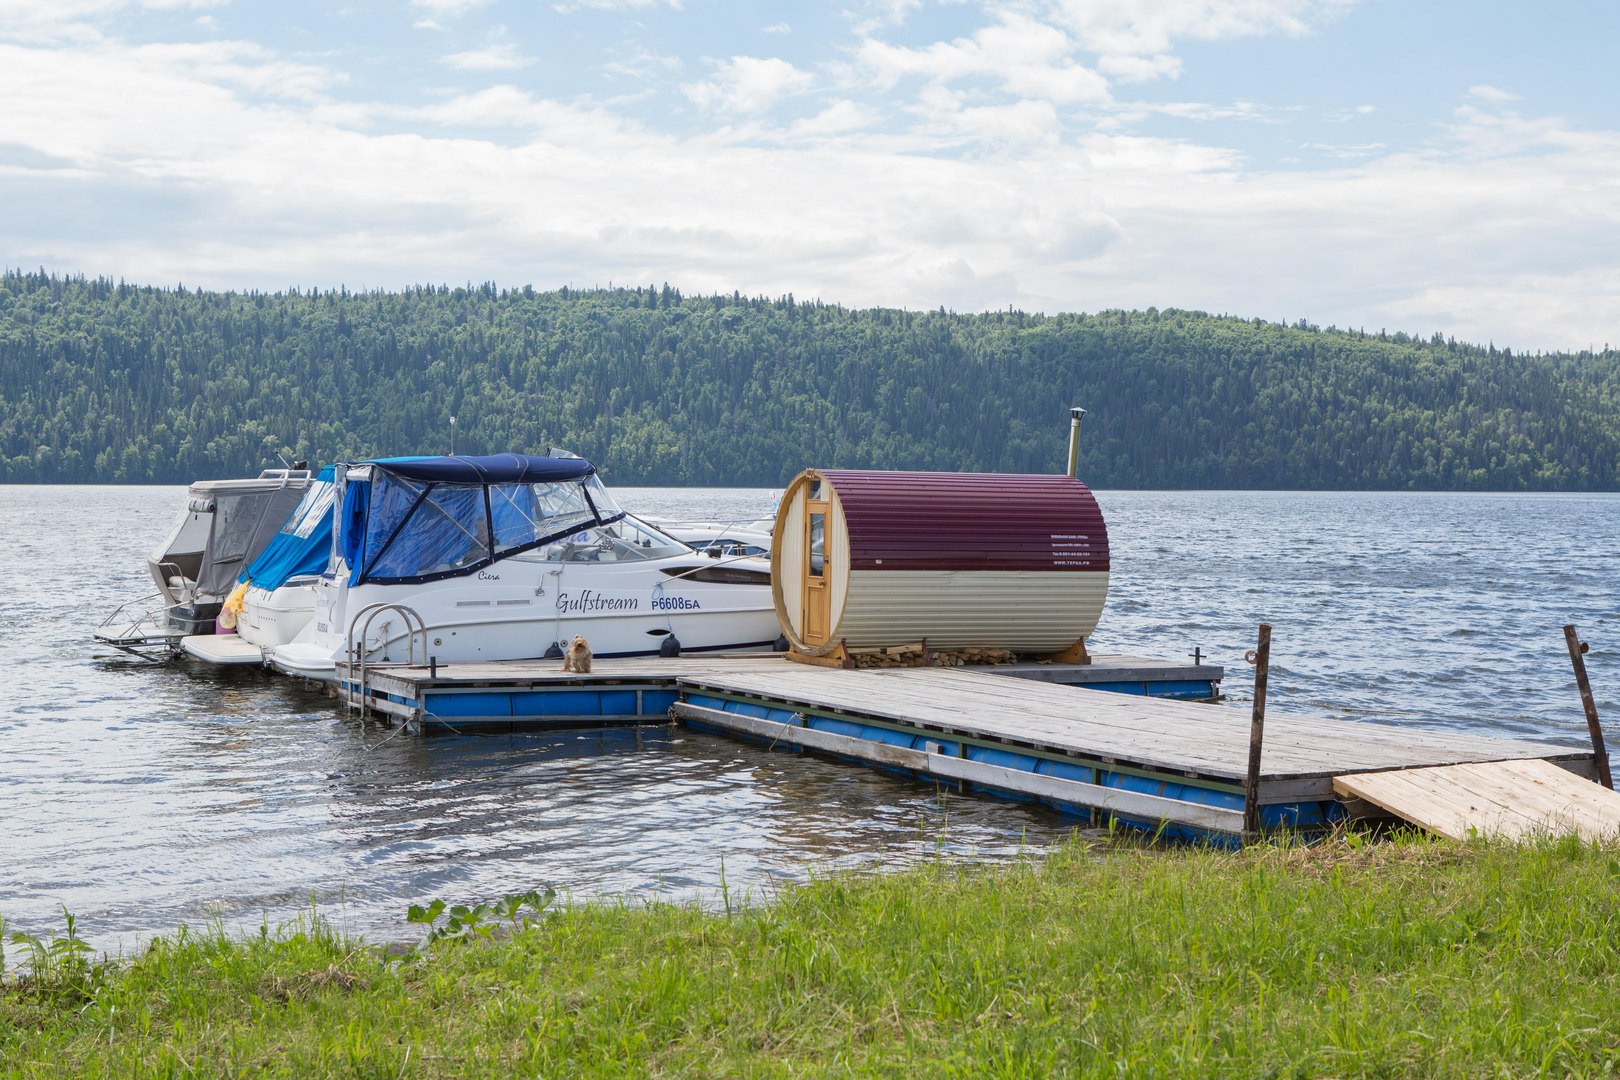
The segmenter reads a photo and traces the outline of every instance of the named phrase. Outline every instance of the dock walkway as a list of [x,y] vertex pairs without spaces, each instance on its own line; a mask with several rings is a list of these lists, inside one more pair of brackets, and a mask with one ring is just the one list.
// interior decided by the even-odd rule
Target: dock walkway
[[[673,658],[649,657],[596,659],[589,674],[563,673],[557,659],[453,663],[433,667],[392,664],[372,666],[365,671],[365,707],[426,730],[435,726],[459,730],[666,722],[681,678],[804,670],[774,653],[688,654]],[[1214,698],[1224,671],[1219,665],[1186,663],[1119,654],[1099,654],[1088,665],[1027,663],[979,669],[1036,683],[1052,682],[1090,686],[1119,693],[1193,700]],[[349,703],[359,705],[358,671],[339,667],[340,680]]]
[[[1241,833],[1251,724],[1248,710],[1152,696],[1154,688],[1212,687],[1209,668],[1137,658],[1100,656],[1079,676],[1051,665],[978,669],[914,668],[843,670],[795,664],[775,655],[599,660],[590,675],[563,674],[555,660],[382,669],[366,673],[367,706],[420,727],[503,729],[665,722],[671,714],[688,725],[767,743],[779,749],[808,750],[946,782],[957,788],[1044,802],[1056,808],[1191,837],[1233,839]],[[1548,762],[1567,776],[1591,777],[1596,769],[1590,749],[1440,730],[1273,712],[1267,715],[1257,800],[1262,826],[1319,829],[1348,817],[1389,814],[1392,802],[1343,779],[1498,762]],[[1584,783],[1578,792],[1541,798],[1584,801],[1592,790],[1619,804],[1620,796]],[[1104,690],[1047,681],[1055,678],[1087,679]]]
[[[1244,781],[1249,750],[1250,714],[1243,709],[1098,692],[1077,687],[1034,684],[1010,689],[1001,677],[960,669],[909,669],[847,672],[785,665],[769,671],[683,675],[681,686],[743,700],[790,702],[803,708],[1118,765],[1239,785]],[[1261,769],[1262,801],[1331,797],[1333,776],[1413,767],[1534,758],[1579,764],[1591,760],[1590,751],[1564,746],[1272,711],[1267,716]]]
[[[1062,810],[1106,816],[1123,824],[1187,838],[1234,842],[1242,833],[1251,716],[1244,710],[1038,683],[1018,685],[1003,677],[977,671],[929,669],[845,671],[784,665],[779,669],[684,676],[674,713],[689,724],[768,742],[776,747],[812,750],[954,783],[961,788],[1045,802]],[[1595,771],[1591,752],[1552,744],[1273,712],[1267,718],[1256,801],[1262,827],[1317,830],[1349,817],[1388,816],[1391,806],[1334,786],[1346,776],[1377,776],[1477,763],[1535,761],[1587,778]],[[1580,787],[1609,798],[1609,831],[1620,830],[1620,797],[1580,780]]]

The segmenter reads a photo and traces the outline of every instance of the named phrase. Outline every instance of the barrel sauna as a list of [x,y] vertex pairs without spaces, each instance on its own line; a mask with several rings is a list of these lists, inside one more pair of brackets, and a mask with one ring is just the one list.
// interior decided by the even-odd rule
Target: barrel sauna
[[1101,617],[1109,580],[1109,547],[1105,522],[1094,496],[1080,480],[1064,475],[969,474],[808,469],[787,487],[777,513],[772,546],[773,594],[779,621],[794,651],[812,658],[925,643],[930,650],[993,649],[1084,658],[1084,643]]

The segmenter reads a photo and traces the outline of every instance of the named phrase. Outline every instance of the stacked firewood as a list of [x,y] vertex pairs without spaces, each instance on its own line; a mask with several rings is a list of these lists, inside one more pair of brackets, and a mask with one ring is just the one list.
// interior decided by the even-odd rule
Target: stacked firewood
[[850,652],[856,668],[887,668],[933,666],[944,667],[958,667],[978,665],[1000,665],[1016,663],[1017,657],[1012,651],[1004,649],[970,648],[957,650],[930,650],[919,644]]

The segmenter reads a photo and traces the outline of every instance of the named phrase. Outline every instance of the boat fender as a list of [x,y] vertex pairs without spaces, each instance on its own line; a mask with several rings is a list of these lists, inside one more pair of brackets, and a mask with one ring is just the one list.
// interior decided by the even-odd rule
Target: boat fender
[[543,659],[560,659],[563,655],[563,651],[558,642],[554,641],[549,647],[543,655]]
[[784,653],[790,651],[790,643],[785,635],[779,635],[772,646],[773,652]]
[[222,605],[222,609],[217,618],[217,627],[220,632],[227,632],[234,631],[243,608],[244,600],[249,583],[244,581],[237,584]]
[[673,633],[664,637],[659,646],[659,655],[666,658],[679,657],[681,653],[681,646],[678,638]]

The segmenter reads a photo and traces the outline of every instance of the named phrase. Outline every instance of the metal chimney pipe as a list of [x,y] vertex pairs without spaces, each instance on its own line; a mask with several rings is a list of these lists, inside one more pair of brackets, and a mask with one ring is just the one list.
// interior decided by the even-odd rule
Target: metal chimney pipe
[[1071,427],[1068,451],[1068,459],[1067,476],[1078,478],[1078,460],[1080,433],[1082,420],[1088,414],[1086,409],[1076,406],[1071,408]]

